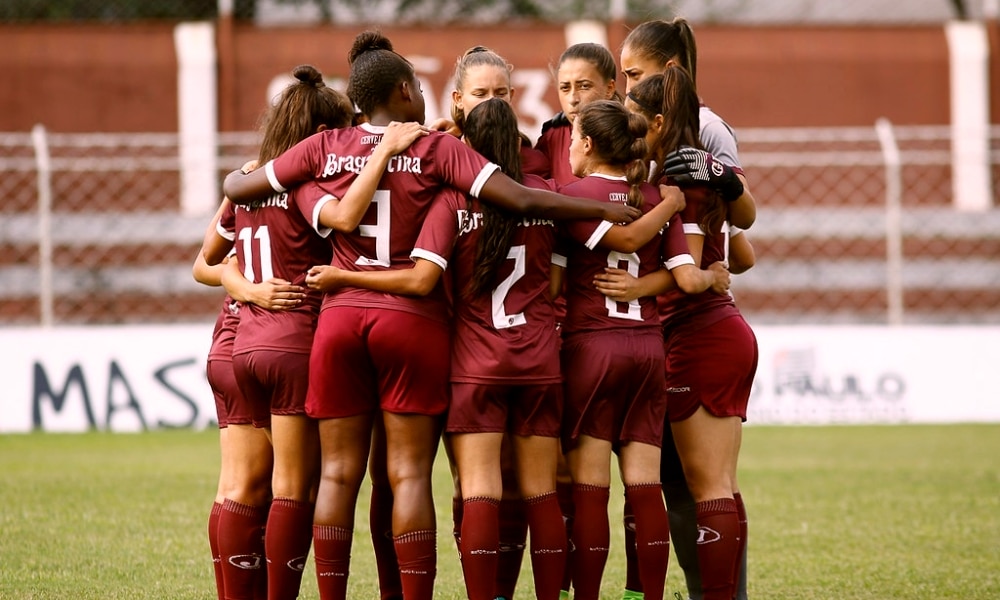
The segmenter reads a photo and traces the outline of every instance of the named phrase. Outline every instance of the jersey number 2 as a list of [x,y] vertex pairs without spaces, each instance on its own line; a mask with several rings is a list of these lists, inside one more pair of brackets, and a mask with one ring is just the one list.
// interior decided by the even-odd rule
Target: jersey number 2
[[518,245],[510,248],[506,259],[515,261],[513,270],[509,276],[503,280],[497,288],[491,294],[493,325],[498,330],[526,324],[524,313],[509,314],[505,313],[504,301],[514,284],[525,275],[526,267],[526,249],[524,245]]

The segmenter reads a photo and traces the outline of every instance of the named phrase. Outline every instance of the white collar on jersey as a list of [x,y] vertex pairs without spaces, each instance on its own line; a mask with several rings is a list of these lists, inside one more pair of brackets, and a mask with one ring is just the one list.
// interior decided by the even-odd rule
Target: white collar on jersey
[[590,177],[595,177],[602,178],[607,180],[616,181],[627,181],[627,179],[624,175],[618,176],[611,175],[602,173],[592,173],[587,176]]
[[359,125],[360,128],[371,133],[376,134],[384,134],[387,126],[375,126],[368,122],[364,122]]

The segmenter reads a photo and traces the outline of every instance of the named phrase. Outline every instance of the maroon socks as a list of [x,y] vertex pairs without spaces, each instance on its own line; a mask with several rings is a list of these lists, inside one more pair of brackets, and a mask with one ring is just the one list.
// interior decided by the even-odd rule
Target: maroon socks
[[573,501],[575,508],[575,523],[581,526],[572,527],[573,552],[571,556],[572,566],[572,581],[574,589],[573,600],[598,600],[600,593],[600,587],[609,552],[610,538],[610,530],[608,514],[609,487],[580,484],[573,484]]
[[528,525],[526,518],[524,503],[520,498],[500,499],[499,514],[499,550],[497,568],[495,597],[509,599],[513,597],[521,570],[527,537]]
[[319,592],[321,600],[344,600],[347,596],[347,590],[353,534],[351,530],[330,526],[313,525],[312,530],[316,573]]
[[562,586],[563,575],[566,570],[567,554],[567,537],[557,496],[555,492],[524,499],[525,510],[531,537],[530,554],[535,587],[535,595],[538,600],[557,600]]
[[254,600],[256,583],[266,578],[266,565],[264,557],[264,535],[268,514],[267,506],[260,507],[250,506],[226,499],[223,504],[218,517],[218,543],[226,600]]
[[302,577],[312,540],[312,526],[314,507],[312,503],[296,501],[288,498],[275,498],[272,502],[268,519],[265,540],[267,561],[268,595],[269,600],[294,600],[298,597]]
[[208,524],[208,536],[213,565],[218,600],[225,600],[223,575],[222,572],[222,562],[219,550],[218,541],[218,524],[223,505],[219,502],[214,502],[210,512]]
[[644,598],[650,600],[662,600],[669,557],[669,523],[659,482],[652,483],[625,485],[625,494],[635,516],[635,550]]
[[624,543],[624,550],[626,562],[626,575],[625,590],[637,592],[642,592],[643,589],[639,573],[638,560],[636,554],[635,516],[626,493],[623,511]]
[[464,499],[460,541],[461,563],[469,600],[494,600],[497,596],[496,591],[497,571],[499,548],[499,499],[487,497],[472,497]]
[[394,544],[399,565],[403,594],[406,600],[431,600],[433,595],[434,581],[436,574],[436,530],[419,530],[400,535],[395,537]]
[[380,600],[402,600],[402,587],[392,534],[392,520],[393,498],[392,492],[387,482],[383,484],[377,484],[373,482],[369,510],[369,523],[376,564],[379,586]]
[[740,526],[736,500],[732,498],[718,498],[697,503],[696,508],[699,537],[697,551],[704,600],[732,600],[735,590],[735,562],[739,559],[740,549]]

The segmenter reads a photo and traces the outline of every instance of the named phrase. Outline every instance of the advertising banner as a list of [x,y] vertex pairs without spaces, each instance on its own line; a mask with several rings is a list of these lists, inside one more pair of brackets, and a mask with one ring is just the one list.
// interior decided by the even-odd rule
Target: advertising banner
[[[995,382],[994,370],[1000,361],[1000,327],[756,326],[761,358],[750,402],[748,424],[874,424],[1000,422],[1000,389]],[[66,432],[88,431],[139,432],[153,429],[215,426],[214,400],[204,373],[212,325],[192,325],[11,328],[0,331],[0,361],[3,385],[0,389],[0,433],[37,431]]]

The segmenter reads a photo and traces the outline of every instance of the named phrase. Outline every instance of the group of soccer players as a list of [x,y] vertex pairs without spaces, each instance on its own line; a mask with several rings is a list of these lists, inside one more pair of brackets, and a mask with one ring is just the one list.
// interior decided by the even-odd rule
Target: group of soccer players
[[[663,598],[671,530],[692,597],[729,600],[745,593],[746,518],[735,477],[740,433],[756,363],[756,342],[728,292],[731,274],[753,266],[753,251],[742,232],[756,217],[728,127],[700,103],[694,84],[695,42],[686,21],[646,23],[632,31],[621,50],[627,97],[617,92],[615,57],[598,44],[575,44],[560,57],[557,79],[561,108],[534,145],[518,132],[507,61],[487,48],[472,48],[457,61],[452,119],[424,127],[424,100],[413,68],[380,32],[362,32],[352,45],[347,95],[326,87],[316,69],[302,66],[267,117],[259,159],[226,177],[223,202],[194,267],[199,282],[225,285],[228,294],[213,335],[208,372],[219,412],[223,469],[208,526],[219,598],[296,598],[311,547],[321,599],[346,598],[357,498],[367,472],[373,485],[369,514],[382,598],[430,599],[436,573],[436,528],[430,476],[442,433],[455,478],[455,532],[469,599],[511,598],[528,538],[537,598],[598,598],[610,544],[608,505],[612,456],[616,456],[626,495],[627,597]],[[717,150],[707,145],[720,128],[729,132]]]

